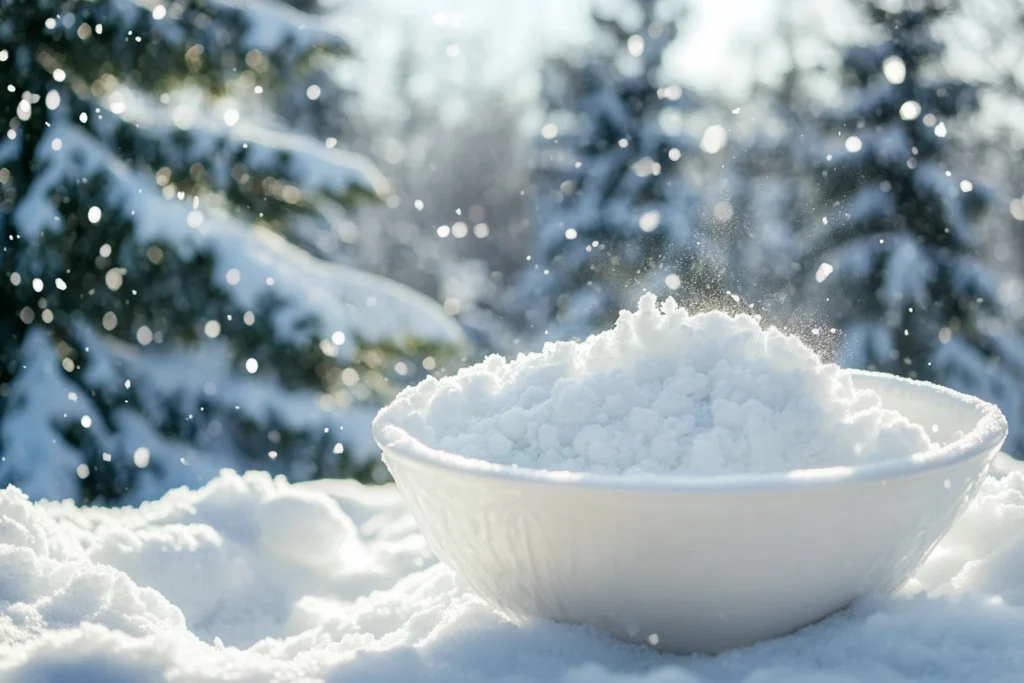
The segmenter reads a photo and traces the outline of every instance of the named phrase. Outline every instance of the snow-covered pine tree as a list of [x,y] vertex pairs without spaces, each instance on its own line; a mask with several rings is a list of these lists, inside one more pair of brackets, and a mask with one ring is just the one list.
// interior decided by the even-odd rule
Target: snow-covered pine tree
[[325,205],[338,214],[360,200],[377,198],[383,186],[370,163],[310,138],[250,125],[249,121],[277,122],[252,108],[220,104],[224,126],[194,105],[244,87],[273,103],[279,89],[304,80],[314,59],[347,54],[347,44],[323,22],[279,2],[114,0],[16,2],[0,0],[0,122],[0,277],[0,484],[15,483],[32,496],[111,502],[147,498],[170,486],[201,481],[221,465],[268,468],[299,478],[357,474],[376,451],[366,429],[378,403],[392,392],[393,380],[416,373],[415,357],[442,352],[460,341],[459,331],[431,301],[391,282],[319,260],[297,245],[294,216],[317,216]]
[[987,205],[987,192],[945,165],[947,136],[957,116],[977,108],[976,89],[966,82],[941,75],[938,64],[944,49],[930,28],[944,14],[946,3],[919,3],[896,11],[875,3],[868,6],[869,17],[882,39],[873,45],[850,47],[844,55],[845,83],[851,91],[848,103],[824,115],[833,145],[821,154],[822,214],[805,259],[809,297],[822,317],[843,334],[836,359],[844,365],[872,369],[933,381],[998,402],[1014,426],[1006,448],[1024,456],[1024,436],[1020,428],[1024,380],[1024,345],[1017,331],[1008,324],[995,277],[978,258],[978,243],[971,225]]
[[642,288],[660,289],[677,288],[688,279],[699,240],[698,197],[682,174],[682,160],[696,151],[696,141],[685,134],[665,131],[665,118],[678,117],[696,106],[693,94],[676,84],[665,82],[661,73],[664,53],[676,36],[681,17],[663,14],[670,4],[651,0],[635,0],[630,7],[640,22],[593,16],[599,34],[592,52],[580,59],[556,58],[547,64],[544,94],[548,113],[536,165],[536,182],[531,258],[513,293],[517,300],[509,307],[521,309],[526,322],[542,340],[584,335],[613,321],[621,308],[632,308]]

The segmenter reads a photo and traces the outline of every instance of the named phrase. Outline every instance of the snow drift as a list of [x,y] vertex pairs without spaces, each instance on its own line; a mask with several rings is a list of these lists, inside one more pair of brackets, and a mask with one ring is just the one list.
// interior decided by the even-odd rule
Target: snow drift
[[1016,681],[1024,665],[1024,472],[1013,471],[987,481],[975,502],[899,596],[871,598],[791,636],[714,657],[675,657],[616,642],[587,628],[536,621],[514,626],[476,597],[431,556],[393,487],[369,488],[345,481],[295,486],[256,471],[241,476],[227,470],[201,490],[178,489],[133,509],[78,508],[69,503],[32,503],[13,486],[0,493],[0,679],[12,683],[126,682],[313,681],[544,681],[612,683],[932,681]]

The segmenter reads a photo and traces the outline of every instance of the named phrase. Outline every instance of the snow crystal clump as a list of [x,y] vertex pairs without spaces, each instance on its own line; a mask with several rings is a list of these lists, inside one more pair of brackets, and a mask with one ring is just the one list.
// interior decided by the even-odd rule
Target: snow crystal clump
[[630,475],[660,473],[687,475],[764,472],[847,465],[910,455],[934,448],[925,429],[883,405],[876,392],[856,388],[849,372],[822,361],[796,337],[773,328],[763,329],[754,317],[713,312],[691,315],[670,297],[658,306],[653,293],[641,297],[637,312],[623,311],[613,328],[579,342],[548,343],[540,353],[521,354],[512,362],[495,355],[446,379],[430,378],[402,392],[376,419],[401,427],[428,446],[459,455],[528,468]]

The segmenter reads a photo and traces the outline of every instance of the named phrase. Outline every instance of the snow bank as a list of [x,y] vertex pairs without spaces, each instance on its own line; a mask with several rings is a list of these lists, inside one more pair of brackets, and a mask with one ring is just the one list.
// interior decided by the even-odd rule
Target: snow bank
[[876,392],[855,388],[849,372],[823,362],[796,337],[772,328],[763,330],[755,317],[711,312],[691,316],[670,297],[658,310],[654,294],[645,294],[635,314],[624,310],[613,328],[579,342],[559,342],[511,361],[495,355],[446,379],[429,378],[404,392],[377,417],[381,423],[393,423],[435,449],[505,464],[541,469],[631,474],[660,473],[701,474],[786,471],[908,456],[933,447],[926,430],[884,406]]
[[988,480],[972,506],[899,596],[867,598],[850,609],[788,637],[714,657],[676,657],[621,643],[582,627],[533,621],[514,626],[476,597],[430,555],[393,487],[367,488],[347,481],[291,486],[264,473],[224,473],[200,491],[178,490],[137,508],[105,509],[76,508],[68,503],[31,503],[13,486],[0,493],[0,679],[8,683],[77,683],[84,680],[193,683],[286,681],[363,683],[372,681],[625,683],[970,682],[1018,681],[1024,663],[1024,471]]

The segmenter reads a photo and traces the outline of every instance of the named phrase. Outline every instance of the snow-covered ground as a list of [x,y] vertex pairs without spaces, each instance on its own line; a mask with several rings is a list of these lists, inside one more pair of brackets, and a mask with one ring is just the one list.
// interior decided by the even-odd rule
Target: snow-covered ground
[[899,596],[872,598],[794,635],[716,657],[675,657],[616,642],[587,628],[537,621],[513,625],[468,591],[448,569],[434,560],[393,487],[368,488],[349,482],[323,482],[294,486],[263,473],[224,473],[199,491],[177,490],[134,509],[82,509],[66,503],[31,503],[14,487],[0,493],[0,679],[7,683],[294,681],[396,682],[561,681],[568,683],[679,683],[686,682],[805,683],[947,681],[958,683],[1020,681],[1024,667],[1024,476],[1014,469],[986,482],[978,499]]

